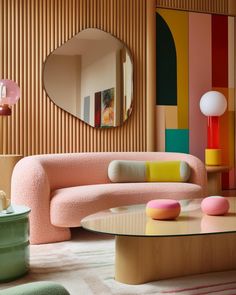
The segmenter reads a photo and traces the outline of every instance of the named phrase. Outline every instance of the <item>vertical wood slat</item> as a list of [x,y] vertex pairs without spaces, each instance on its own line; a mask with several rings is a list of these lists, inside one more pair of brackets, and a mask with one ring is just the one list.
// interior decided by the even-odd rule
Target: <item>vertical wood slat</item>
[[[0,78],[16,80],[21,90],[21,97],[18,103],[13,108],[11,117],[0,117],[0,153],[29,155],[34,154],[74,152],[107,151],[146,151],[146,51],[145,47],[146,41],[146,0],[38,0],[31,1],[25,0],[0,0],[0,41],[3,45],[0,49]],[[50,53],[80,31],[88,27],[97,27],[111,33],[125,43],[131,51],[134,62],[134,109],[130,118],[120,127],[105,130],[97,129],[91,127],[62,110],[51,102],[43,89],[43,64]]]
[[[233,10],[229,4],[230,3],[232,3],[228,1],[236,2],[233,0],[155,0],[158,2],[156,2],[158,7],[169,8],[185,10],[203,12],[208,13],[227,14],[231,14],[231,10],[232,12]],[[232,7],[235,5],[233,3]]]

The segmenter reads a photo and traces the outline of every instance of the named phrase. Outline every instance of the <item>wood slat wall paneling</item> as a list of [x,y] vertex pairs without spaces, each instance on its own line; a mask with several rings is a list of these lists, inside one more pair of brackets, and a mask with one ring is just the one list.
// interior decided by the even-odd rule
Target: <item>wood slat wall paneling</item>
[[234,0],[228,0],[228,11],[230,15],[236,16],[236,1]]
[[223,14],[232,14],[234,11],[235,7],[235,0],[157,0],[157,6],[160,7],[170,8],[177,9],[193,11],[200,12],[216,13]]
[[[32,1],[24,0],[0,0],[0,41],[2,45],[0,49],[0,77],[14,80],[19,84],[21,91],[21,99],[13,108],[11,117],[0,117],[0,153],[9,154],[23,154],[24,156],[33,154],[96,151],[143,151],[147,150],[146,111],[146,0],[36,0]],[[49,54],[84,28],[95,27],[111,33],[125,43],[130,48],[134,62],[134,108],[131,116],[123,126],[104,130],[92,128],[86,124],[65,112],[51,102],[44,91],[42,82],[43,64]]]

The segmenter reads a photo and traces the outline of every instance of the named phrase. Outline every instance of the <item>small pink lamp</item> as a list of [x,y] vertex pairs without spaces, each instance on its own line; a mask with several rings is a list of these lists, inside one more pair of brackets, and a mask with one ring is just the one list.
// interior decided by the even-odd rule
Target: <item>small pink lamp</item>
[[20,96],[20,91],[19,87],[14,81],[6,79],[2,79],[1,81],[0,79],[0,115],[5,116],[11,115],[11,106],[17,102],[19,100]]
[[221,151],[219,143],[219,116],[223,115],[227,107],[227,101],[224,95],[217,91],[209,91],[202,96],[200,102],[200,109],[203,114],[208,117],[207,138],[207,148],[205,151],[205,161],[206,165],[221,165]]

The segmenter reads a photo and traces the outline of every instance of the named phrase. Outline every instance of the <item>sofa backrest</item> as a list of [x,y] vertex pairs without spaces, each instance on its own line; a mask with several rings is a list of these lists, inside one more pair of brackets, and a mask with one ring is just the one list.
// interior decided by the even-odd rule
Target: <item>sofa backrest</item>
[[43,169],[47,175],[49,182],[51,191],[59,188],[83,185],[111,183],[108,177],[108,165],[113,160],[129,160],[152,161],[184,160],[191,166],[191,174],[189,182],[195,183],[205,187],[206,183],[206,173],[204,164],[197,158],[188,154],[178,153],[156,152],[107,152],[105,153],[80,153],[58,154],[54,154],[31,156],[23,159],[23,161],[28,158],[28,161],[39,162]]

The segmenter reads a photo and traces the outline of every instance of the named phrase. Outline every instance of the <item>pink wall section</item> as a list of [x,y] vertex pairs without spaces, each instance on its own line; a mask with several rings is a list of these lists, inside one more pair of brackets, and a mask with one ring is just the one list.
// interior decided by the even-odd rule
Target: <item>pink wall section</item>
[[198,157],[204,162],[204,154],[207,143],[207,118],[200,112],[199,103],[201,96],[206,92],[212,90],[212,80],[211,35],[211,15],[195,13],[189,13],[189,115],[190,145],[189,143],[190,153]]

